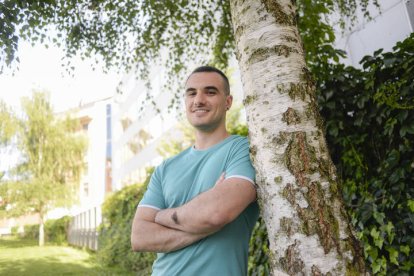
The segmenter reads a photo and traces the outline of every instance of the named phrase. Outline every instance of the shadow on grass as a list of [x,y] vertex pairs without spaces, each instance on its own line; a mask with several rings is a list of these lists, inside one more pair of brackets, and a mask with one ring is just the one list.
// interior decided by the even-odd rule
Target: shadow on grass
[[18,239],[12,238],[6,237],[8,238],[0,238],[0,249],[2,250],[14,248],[18,248],[30,246],[36,246],[38,245],[38,241],[31,239]]
[[104,272],[101,268],[97,267],[87,267],[79,264],[73,263],[62,263],[62,261],[56,258],[41,258],[37,259],[16,260],[12,262],[4,262],[0,261],[0,275],[18,275],[22,276],[27,275],[100,275]]

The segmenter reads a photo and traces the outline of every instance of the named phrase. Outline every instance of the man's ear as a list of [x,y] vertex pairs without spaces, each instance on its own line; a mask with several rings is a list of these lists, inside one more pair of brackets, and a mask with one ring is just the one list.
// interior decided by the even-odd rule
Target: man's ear
[[228,95],[227,97],[226,95],[226,110],[229,110],[230,109],[232,105],[233,97],[232,95]]

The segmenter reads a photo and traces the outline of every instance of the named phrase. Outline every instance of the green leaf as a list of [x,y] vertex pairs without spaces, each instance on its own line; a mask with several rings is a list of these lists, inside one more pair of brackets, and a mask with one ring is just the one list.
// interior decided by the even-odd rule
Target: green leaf
[[396,265],[399,265],[398,260],[397,260],[399,252],[394,248],[392,247],[386,247],[386,249],[389,253],[390,262]]
[[410,199],[408,199],[407,206],[409,207],[410,211],[414,213],[414,200]]
[[386,232],[387,234],[389,244],[391,244],[393,241],[395,236],[395,232],[394,230],[395,228],[392,222],[391,221],[387,221],[389,222],[385,225],[382,225],[381,228],[381,230]]
[[385,214],[384,213],[375,211],[373,214],[374,219],[380,224],[383,224],[385,216]]
[[401,245],[400,247],[400,251],[406,255],[407,256],[409,256],[410,252],[410,247],[407,245]]
[[379,258],[374,261],[371,265],[372,271],[374,274],[380,272],[381,270],[385,270],[386,271],[387,266],[385,257],[383,255],[382,258]]

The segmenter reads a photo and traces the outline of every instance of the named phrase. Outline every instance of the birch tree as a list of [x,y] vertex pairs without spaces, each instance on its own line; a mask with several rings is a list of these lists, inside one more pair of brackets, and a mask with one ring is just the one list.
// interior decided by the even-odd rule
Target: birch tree
[[0,217],[10,217],[33,213],[39,215],[39,246],[44,245],[44,225],[47,212],[57,207],[67,207],[74,202],[78,189],[80,173],[83,167],[83,157],[86,146],[85,138],[75,133],[79,126],[77,121],[72,119],[56,119],[45,93],[34,93],[32,98],[26,98],[22,99],[23,116],[19,117],[9,112],[8,117],[13,119],[17,126],[12,139],[14,143],[13,147],[19,152],[20,157],[14,168],[9,171],[7,179],[0,179],[0,212]]
[[335,168],[330,158],[323,132],[323,127],[315,101],[315,86],[306,65],[300,36],[295,23],[296,13],[294,3],[290,1],[241,1],[233,0],[231,4],[233,26],[236,44],[236,52],[241,72],[244,90],[252,159],[257,173],[258,192],[263,216],[267,228],[270,244],[272,269],[274,275],[285,273],[291,275],[303,274],[308,275],[358,275],[365,273],[364,262],[361,252],[350,227],[339,192]]
[[[270,238],[272,273],[276,275],[324,274],[339,275],[350,275],[363,274],[365,270],[358,244],[353,235],[339,195],[335,169],[329,156],[323,134],[323,124],[317,112],[312,77],[306,65],[305,58],[312,66],[320,59],[337,58],[338,52],[328,45],[334,40],[332,28],[323,18],[336,8],[343,15],[352,17],[360,6],[365,12],[369,3],[377,4],[377,0],[307,1],[271,0],[229,1],[138,1],[133,0],[115,1],[53,1],[34,4],[8,0],[2,10],[9,15],[5,21],[2,35],[6,51],[1,59],[7,64],[13,64],[19,36],[36,41],[47,42],[49,25],[53,25],[57,34],[66,40],[53,39],[48,41],[62,43],[68,58],[78,55],[87,58],[94,55],[101,55],[107,66],[130,69],[135,66],[144,78],[149,64],[161,56],[161,51],[167,49],[168,57],[165,64],[171,77],[168,82],[181,82],[190,69],[186,68],[189,60],[202,64],[209,62],[222,68],[226,66],[234,48],[240,66],[245,95],[244,100],[247,110],[251,147],[251,154],[257,173],[259,200]],[[309,45],[303,50],[300,29],[305,45]]]

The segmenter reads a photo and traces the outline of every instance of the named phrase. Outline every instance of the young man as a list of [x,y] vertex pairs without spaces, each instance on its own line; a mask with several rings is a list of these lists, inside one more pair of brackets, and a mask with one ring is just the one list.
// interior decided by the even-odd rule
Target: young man
[[232,105],[228,79],[220,70],[209,66],[202,66],[193,71],[187,80],[185,88],[185,102],[187,119],[195,129],[195,145],[162,163],[154,172],[145,194],[138,206],[132,226],[131,243],[134,251],[142,251],[159,252],[153,266],[153,275],[207,276],[214,275],[246,275],[249,239],[258,217],[258,207],[256,201],[256,192],[254,184],[255,172],[250,162],[247,138],[229,135],[225,127],[226,113]]

